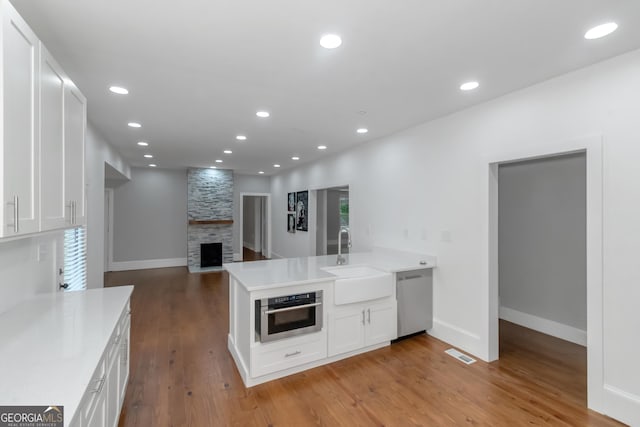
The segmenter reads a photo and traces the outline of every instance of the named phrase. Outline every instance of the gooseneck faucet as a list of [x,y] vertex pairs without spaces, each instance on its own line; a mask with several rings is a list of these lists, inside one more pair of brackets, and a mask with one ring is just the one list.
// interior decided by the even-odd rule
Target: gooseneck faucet
[[345,264],[347,260],[346,259],[342,254],[342,238],[341,238],[343,233],[347,233],[347,247],[351,249],[352,243],[352,242],[349,228],[344,226],[340,228],[338,235],[338,246],[337,265],[341,265]]

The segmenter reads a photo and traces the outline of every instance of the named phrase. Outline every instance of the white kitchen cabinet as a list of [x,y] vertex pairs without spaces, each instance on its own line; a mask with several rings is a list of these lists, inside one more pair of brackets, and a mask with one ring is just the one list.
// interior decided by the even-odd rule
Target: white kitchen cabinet
[[65,199],[65,175],[64,171],[65,161],[65,110],[64,106],[65,90],[65,75],[61,68],[45,47],[41,45],[40,52],[40,151],[41,155],[40,170],[40,210],[41,230],[59,229],[71,224],[72,215],[71,206]]
[[2,34],[0,50],[0,86],[2,107],[0,148],[1,152],[0,187],[2,206],[0,213],[0,238],[36,232],[39,230],[39,153],[38,131],[39,123],[37,95],[39,82],[39,41],[35,34],[8,1],[0,1],[1,30]]
[[330,357],[389,341],[396,338],[396,305],[394,299],[388,299],[383,302],[372,304],[354,304],[337,308],[330,314],[329,340],[328,351]]
[[71,226],[86,225],[86,203],[85,180],[85,150],[86,116],[87,100],[73,83],[68,82],[65,86],[64,105],[65,126],[64,149],[64,185],[65,198],[70,210],[71,218]]

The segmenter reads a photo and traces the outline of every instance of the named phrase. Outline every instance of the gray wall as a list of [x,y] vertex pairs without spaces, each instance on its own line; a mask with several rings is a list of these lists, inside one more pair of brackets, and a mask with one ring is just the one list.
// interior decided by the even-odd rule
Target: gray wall
[[[240,198],[240,193],[270,193],[270,178],[262,176],[234,174],[233,197],[233,218],[234,222],[233,227],[233,253],[241,254],[241,246],[239,240],[239,228],[240,220],[239,216]],[[286,204],[280,206],[272,206],[272,221],[277,217],[281,217],[280,212],[286,212]],[[281,228],[285,226],[284,220],[282,220]]]
[[584,153],[566,156],[501,165],[499,169],[499,289],[501,306],[567,325],[586,331],[586,170]]
[[172,170],[137,168],[131,168],[131,180],[114,190],[114,211],[113,262],[161,259],[187,258],[187,175],[185,170]]

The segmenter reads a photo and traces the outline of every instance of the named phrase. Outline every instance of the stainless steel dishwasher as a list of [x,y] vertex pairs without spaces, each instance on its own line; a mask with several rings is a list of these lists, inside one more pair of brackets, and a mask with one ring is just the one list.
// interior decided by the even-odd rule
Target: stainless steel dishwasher
[[397,273],[396,278],[396,286],[398,326],[398,338],[431,329],[433,324],[433,301],[432,290],[433,286],[432,269],[413,270],[412,271]]

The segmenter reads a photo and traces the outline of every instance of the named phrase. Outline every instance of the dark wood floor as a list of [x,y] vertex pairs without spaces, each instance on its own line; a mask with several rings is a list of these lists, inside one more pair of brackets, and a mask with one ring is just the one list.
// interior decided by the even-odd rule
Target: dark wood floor
[[417,336],[382,349],[251,388],[245,388],[227,349],[228,317],[228,278],[226,273],[189,274],[184,267],[151,270],[107,273],[106,281],[109,286],[135,284],[132,298],[131,373],[119,426],[348,426],[419,426],[478,425],[504,426],[534,425],[611,426],[620,424],[585,408],[585,349],[502,322],[501,360],[490,364],[480,362],[467,366],[443,353],[450,345],[425,335]]
[[256,252],[246,247],[243,247],[243,261],[250,261],[265,260],[268,259],[261,254],[262,253]]

